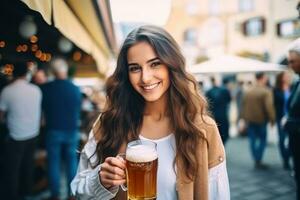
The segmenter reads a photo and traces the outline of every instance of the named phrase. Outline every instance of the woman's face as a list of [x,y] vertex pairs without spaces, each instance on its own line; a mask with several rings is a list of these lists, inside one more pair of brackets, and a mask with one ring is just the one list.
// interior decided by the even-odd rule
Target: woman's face
[[290,83],[290,78],[288,73],[286,72],[285,72],[282,77],[282,83],[285,84],[289,85]]
[[165,95],[170,85],[169,72],[167,66],[160,61],[151,45],[146,42],[140,42],[129,48],[127,56],[128,64],[128,73],[130,82],[135,90],[141,95],[142,95],[145,100],[149,102],[154,102],[158,100]]

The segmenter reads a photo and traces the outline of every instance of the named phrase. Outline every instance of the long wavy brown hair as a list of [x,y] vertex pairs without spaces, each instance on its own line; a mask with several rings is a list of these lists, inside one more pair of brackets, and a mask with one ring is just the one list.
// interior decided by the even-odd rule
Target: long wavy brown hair
[[111,156],[116,156],[122,144],[138,138],[142,124],[145,104],[143,97],[134,90],[129,80],[128,71],[127,53],[130,47],[140,42],[147,42],[152,46],[160,61],[168,67],[170,80],[171,84],[168,90],[168,113],[170,117],[175,136],[176,144],[176,155],[174,163],[181,158],[185,174],[192,180],[195,176],[198,167],[195,152],[196,147],[200,139],[206,140],[203,134],[195,122],[200,116],[204,116],[207,111],[207,104],[205,98],[200,96],[196,82],[191,75],[186,72],[185,67],[185,60],[180,50],[178,45],[171,35],[161,28],[154,26],[142,26],[129,33],[120,50],[115,71],[107,80],[106,85],[107,100],[105,109],[101,114],[99,119],[94,129],[94,133],[98,139],[96,151],[99,163],[103,162],[104,159]]

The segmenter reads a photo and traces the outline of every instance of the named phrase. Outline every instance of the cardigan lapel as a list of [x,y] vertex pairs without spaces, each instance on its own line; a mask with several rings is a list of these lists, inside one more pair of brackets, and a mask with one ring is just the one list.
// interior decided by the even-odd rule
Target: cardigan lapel
[[176,188],[178,195],[178,199],[181,200],[208,200],[208,157],[207,144],[205,140],[200,140],[197,148],[195,151],[197,158],[198,166],[198,170],[194,181],[190,181],[186,176],[184,172],[183,167],[182,161],[179,160],[177,163],[177,173]]
[[194,199],[193,194],[193,190],[194,182],[188,179],[184,171],[183,166],[181,159],[178,159],[177,164],[176,162],[177,170],[176,187],[178,198],[180,200],[192,200]]

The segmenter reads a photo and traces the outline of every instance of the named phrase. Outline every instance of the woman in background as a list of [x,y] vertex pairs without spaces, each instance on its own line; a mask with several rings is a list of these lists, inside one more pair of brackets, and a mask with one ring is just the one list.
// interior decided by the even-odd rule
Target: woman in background
[[276,80],[275,87],[273,91],[274,99],[274,103],[276,114],[276,123],[278,131],[279,145],[280,153],[282,158],[283,164],[283,168],[287,170],[291,169],[290,168],[290,152],[288,142],[285,141],[288,140],[288,134],[285,130],[284,132],[281,122],[283,118],[287,113],[287,105],[288,99],[290,95],[290,78],[288,72],[282,72],[277,75]]

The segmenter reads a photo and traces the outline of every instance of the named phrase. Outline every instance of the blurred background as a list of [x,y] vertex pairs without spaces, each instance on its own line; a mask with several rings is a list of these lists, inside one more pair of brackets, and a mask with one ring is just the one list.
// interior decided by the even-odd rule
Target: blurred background
[[[85,142],[93,122],[103,108],[105,101],[105,91],[104,84],[106,79],[114,70],[118,50],[125,36],[134,28],[144,24],[154,24],[165,28],[178,42],[185,57],[188,71],[194,75],[199,84],[200,92],[207,95],[209,90],[214,86],[213,78],[218,86],[226,88],[230,96],[226,108],[229,124],[229,134],[226,142],[227,160],[232,200],[250,199],[254,200],[273,199],[287,200],[296,199],[292,168],[287,170],[282,165],[282,160],[278,144],[279,140],[277,127],[268,124],[267,145],[263,161],[269,165],[268,170],[258,170],[254,168],[245,131],[245,123],[240,116],[241,96],[249,87],[255,83],[255,73],[260,72],[265,72],[268,78],[268,85],[271,89],[275,87],[276,76],[285,70],[289,75],[291,85],[296,77],[288,67],[287,56],[289,48],[300,44],[300,29],[299,10],[297,10],[298,0],[150,0],[7,0],[2,0],[0,16],[0,91],[11,82],[14,68],[13,63],[17,61],[25,63],[29,69],[31,82],[37,85],[53,80],[53,75],[49,69],[49,62],[55,57],[60,57],[66,60],[68,64],[68,74],[73,83],[79,87],[82,94],[82,102],[80,122],[81,144]],[[42,144],[35,152],[35,180],[34,193],[30,199],[43,199],[49,196],[45,162],[47,154]],[[1,125],[1,147],[5,137],[5,120]],[[66,188],[62,188],[61,197],[67,198]],[[40,137],[43,137],[43,130],[41,126]],[[5,162],[1,154],[0,163]]]

